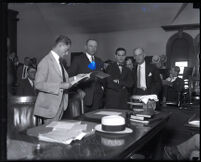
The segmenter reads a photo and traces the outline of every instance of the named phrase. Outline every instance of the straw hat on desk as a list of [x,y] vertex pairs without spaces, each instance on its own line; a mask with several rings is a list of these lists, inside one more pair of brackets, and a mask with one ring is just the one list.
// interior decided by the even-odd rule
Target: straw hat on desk
[[96,125],[95,128],[96,131],[104,133],[117,134],[123,134],[132,133],[132,129],[126,127],[126,125],[125,118],[119,115],[108,115],[110,116],[105,116],[101,118],[101,124]]

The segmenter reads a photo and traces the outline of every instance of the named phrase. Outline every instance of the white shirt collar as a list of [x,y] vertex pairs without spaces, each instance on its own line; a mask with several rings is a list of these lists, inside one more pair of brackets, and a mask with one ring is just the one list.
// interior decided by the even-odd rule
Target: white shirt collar
[[91,55],[86,52],[86,55],[90,62],[92,62],[92,55]]
[[145,60],[142,64],[138,64],[138,66],[143,67],[145,67]]
[[51,52],[55,59],[59,62],[59,55],[57,53],[52,50],[51,51]]
[[59,61],[59,57],[60,58],[58,54],[52,50],[51,51],[51,52],[57,63],[59,67],[60,71],[61,73],[62,71]]

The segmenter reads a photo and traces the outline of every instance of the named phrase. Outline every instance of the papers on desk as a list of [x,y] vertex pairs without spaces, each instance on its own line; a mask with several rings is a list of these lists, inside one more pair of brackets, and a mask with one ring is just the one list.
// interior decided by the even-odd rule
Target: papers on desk
[[60,121],[53,121],[55,122],[51,122],[47,127],[53,127],[53,130],[50,132],[42,134],[39,134],[38,139],[39,137],[39,140],[50,142],[54,142],[66,144],[70,144],[73,140],[81,140],[86,134],[87,136],[87,132],[85,132],[87,127],[87,124],[81,124],[81,122],[76,122]]
[[118,115],[123,114],[121,112],[107,111],[100,111],[94,114],[101,115]]
[[135,95],[131,96],[132,99],[141,101],[146,104],[147,104],[149,100],[159,101],[158,100],[158,99],[157,95],[153,94],[151,95]]

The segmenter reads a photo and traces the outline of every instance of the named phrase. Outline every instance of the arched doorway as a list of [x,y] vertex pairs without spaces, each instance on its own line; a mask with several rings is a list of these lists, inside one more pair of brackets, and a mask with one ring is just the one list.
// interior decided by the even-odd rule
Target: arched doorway
[[192,36],[187,33],[186,33],[181,30],[169,38],[166,47],[167,65],[168,69],[169,68],[174,65],[175,65],[175,62],[182,61],[188,61],[188,65],[189,67],[193,67],[194,63],[193,64],[193,59],[195,54],[194,49],[194,45]]

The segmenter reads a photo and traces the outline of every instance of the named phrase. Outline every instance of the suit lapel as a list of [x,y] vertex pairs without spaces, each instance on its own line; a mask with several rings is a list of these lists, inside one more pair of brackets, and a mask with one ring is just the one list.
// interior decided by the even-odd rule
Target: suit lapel
[[148,80],[149,76],[148,78],[148,75],[150,71],[149,72],[150,68],[149,66],[145,61],[145,67],[146,65],[145,69],[145,73],[146,81],[146,86],[147,86],[149,81]]
[[56,71],[61,78],[63,78],[62,75],[61,70],[60,72],[60,68],[54,57],[50,51],[49,55],[52,62],[56,70]]

